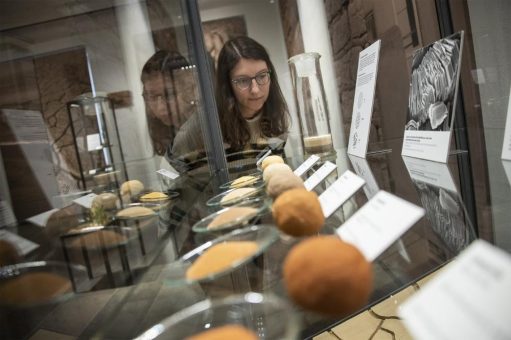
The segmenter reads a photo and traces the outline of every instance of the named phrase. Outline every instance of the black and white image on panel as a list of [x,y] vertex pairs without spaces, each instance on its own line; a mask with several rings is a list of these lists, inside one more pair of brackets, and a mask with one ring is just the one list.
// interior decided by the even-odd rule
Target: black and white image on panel
[[456,100],[463,36],[463,32],[459,32],[437,41],[432,44],[418,50],[414,54],[412,63],[410,89],[408,106],[406,130],[437,131],[449,131],[453,120]]
[[454,253],[458,253],[470,243],[471,239],[471,224],[467,217],[465,207],[458,193],[439,187],[413,179],[412,179],[420,198],[421,203],[426,212],[426,217],[430,222],[433,230]]

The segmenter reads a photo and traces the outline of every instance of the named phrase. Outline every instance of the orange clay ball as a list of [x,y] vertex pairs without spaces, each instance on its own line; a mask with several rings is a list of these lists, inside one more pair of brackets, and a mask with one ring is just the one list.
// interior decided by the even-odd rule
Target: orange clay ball
[[210,330],[202,332],[186,339],[190,340],[257,340],[258,338],[256,334],[252,331],[242,326],[238,325],[227,325],[220,327],[214,328]]
[[317,233],[322,227],[324,223],[324,217],[318,197],[315,192],[310,192],[303,188],[297,188],[288,190],[281,194],[274,202],[272,208],[273,217],[278,228],[285,233],[295,237],[308,236]]
[[356,247],[343,241],[335,236],[316,236],[305,240],[293,247],[286,257],[283,268],[284,280],[288,294],[296,304],[308,310],[331,316],[346,316],[362,308],[367,302],[372,290],[373,277],[372,266]]

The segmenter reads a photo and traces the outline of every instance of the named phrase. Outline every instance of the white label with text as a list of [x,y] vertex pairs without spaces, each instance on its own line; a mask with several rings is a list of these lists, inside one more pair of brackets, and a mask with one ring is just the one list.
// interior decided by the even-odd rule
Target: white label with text
[[336,165],[328,161],[327,161],[313,174],[304,182],[305,188],[309,191],[313,190],[316,186],[324,180],[330,173],[336,169]]
[[327,218],[364,185],[365,181],[360,177],[348,170],[344,173],[318,197],[325,217]]
[[484,339],[511,339],[511,323],[509,318],[511,314],[511,256],[506,252],[482,240],[476,240],[441,272],[430,281],[400,307],[399,314],[403,319],[406,327],[412,334],[414,339],[423,340],[436,339],[440,340],[447,339],[477,340]]
[[373,261],[380,255],[424,215],[424,209],[417,206],[394,195],[381,190],[351,217],[351,218],[338,228],[337,232],[343,240],[356,246],[364,255],[368,261]]
[[155,172],[161,174],[161,175],[173,180],[179,177],[179,174],[173,171],[165,169],[161,169]]
[[294,169],[294,174],[297,176],[301,176],[313,166],[316,162],[320,160],[320,157],[316,155],[311,155],[308,159],[301,164],[295,171]]

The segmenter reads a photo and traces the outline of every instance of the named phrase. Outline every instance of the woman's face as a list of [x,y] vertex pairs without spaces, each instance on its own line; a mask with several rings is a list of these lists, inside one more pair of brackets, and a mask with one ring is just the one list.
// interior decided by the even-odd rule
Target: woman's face
[[193,76],[193,71],[189,69],[177,69],[172,71],[172,78],[159,73],[155,73],[149,76],[144,82],[144,99],[149,109],[147,113],[160,121],[167,126],[175,125],[177,127],[183,124],[195,110],[195,106],[197,101],[197,94],[195,80]]
[[154,74],[147,78],[147,79],[144,83],[144,99],[149,109],[147,113],[158,119],[166,125],[169,126],[171,125],[171,119],[170,115],[168,111],[167,99],[166,86],[164,78],[161,74]]
[[[245,119],[249,119],[253,117],[260,111],[268,97],[269,93],[270,83],[269,77],[266,84],[260,85],[256,82],[256,79],[247,79],[258,76],[264,78],[264,74],[269,71],[268,65],[262,60],[247,59],[241,58],[231,71],[230,76],[232,89],[239,106],[242,115]],[[238,86],[247,80],[251,82],[249,88],[242,89]],[[235,80],[239,80],[237,85]]]

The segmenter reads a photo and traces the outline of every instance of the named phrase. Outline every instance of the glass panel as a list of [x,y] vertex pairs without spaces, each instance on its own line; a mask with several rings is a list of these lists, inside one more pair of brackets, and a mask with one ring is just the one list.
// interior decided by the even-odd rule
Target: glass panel
[[[372,263],[374,279],[371,297],[353,315],[406,287],[452,260],[478,236],[510,251],[508,230],[510,181],[507,161],[500,161],[510,91],[508,2],[503,0],[483,5],[476,1],[394,0],[137,0],[94,1],[60,0],[45,1],[26,0],[3,2],[0,21],[0,241],[0,293],[0,327],[7,338],[71,336],[85,338],[133,338],[164,319],[200,301],[251,291],[279,296],[290,317],[299,316],[300,338],[312,337],[352,316],[327,317],[304,310],[290,303],[282,275],[285,256],[302,239],[279,234],[272,217],[271,198],[256,160],[271,147],[294,170],[313,152],[322,158],[301,176],[308,179],[329,160],[336,168],[313,189],[319,196],[348,169],[365,179],[366,185],[327,218],[319,234],[330,235],[382,189],[424,208],[425,215]],[[450,155],[446,164],[400,156],[409,102],[411,62],[417,50],[459,30],[465,30],[459,97]],[[367,158],[348,157],[347,146],[352,119],[359,53],[380,38],[381,47]],[[185,283],[186,267],[212,245],[225,240],[250,241],[259,234],[268,235],[254,240],[263,246],[246,259],[209,279]],[[244,307],[228,306],[229,315],[216,315],[207,307],[189,321],[202,330],[229,319],[248,325],[262,337],[276,320],[269,309],[256,317],[244,311],[267,299],[255,294],[246,296]],[[239,199],[250,214],[223,229],[211,230],[203,225],[222,214],[226,195]],[[5,285],[27,274],[45,274],[36,287],[52,288],[40,295],[15,294],[19,285]],[[314,55],[307,72],[291,61]],[[243,187],[244,197],[232,195],[234,182]],[[201,22],[196,22],[194,9],[198,4]],[[232,60],[223,60],[230,47]],[[200,57],[203,46],[209,55]]]
[[[473,120],[477,119],[475,127],[483,129],[484,133],[478,143],[474,143],[486,160],[483,164],[487,165],[487,176],[481,176],[485,181],[486,192],[481,192],[481,196],[485,197],[485,206],[481,207],[480,215],[487,214],[489,222],[483,237],[490,240],[507,251],[511,251],[511,236],[509,227],[510,215],[511,180],[509,160],[503,160],[503,149],[509,150],[509,139],[504,141],[504,128],[509,121],[511,114],[510,98],[511,86],[511,44],[508,38],[511,31],[508,16],[511,10],[511,3],[507,1],[494,1],[487,7],[477,1],[467,1],[464,7],[453,4],[455,24],[469,28],[472,39],[470,47],[472,58],[468,60],[470,67],[466,76],[465,82],[470,99],[466,106],[470,108],[471,116]],[[474,177],[479,178],[481,174],[476,173]],[[466,17],[464,23],[462,15]]]
[[[85,191],[96,189],[98,185],[112,182],[117,189],[127,179],[138,179],[148,187],[160,186],[155,171],[161,168],[174,168],[180,172],[189,168],[182,162],[190,158],[178,150],[174,139],[180,127],[201,108],[195,66],[191,63],[194,56],[187,43],[179,1],[153,1],[89,2],[57,1],[49,5],[31,1],[6,4],[1,27],[0,72],[2,79],[2,94],[0,98],[4,178],[8,182],[2,182],[3,200],[9,204],[19,220],[65,205]],[[197,125],[194,131],[197,139],[201,139],[201,126]],[[25,5],[31,8],[31,15],[24,10]],[[205,160],[199,165],[208,167]]]

